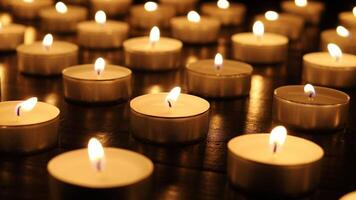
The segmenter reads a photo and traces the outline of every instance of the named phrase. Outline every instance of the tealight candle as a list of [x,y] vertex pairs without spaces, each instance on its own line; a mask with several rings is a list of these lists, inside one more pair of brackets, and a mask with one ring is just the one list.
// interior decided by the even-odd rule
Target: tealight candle
[[223,60],[222,54],[216,54],[215,59],[213,60],[201,60],[187,65],[188,91],[202,96],[219,98],[226,97],[232,97],[248,95],[250,90],[251,80],[251,76],[253,69],[251,65],[240,62],[228,60]]
[[127,23],[116,21],[111,21],[113,20],[106,21],[106,14],[102,11],[98,11],[95,15],[95,21],[88,21],[82,22],[78,24],[78,41],[79,45],[84,47],[91,48],[101,49],[116,48],[121,47],[123,42],[127,37],[129,31],[129,27]]
[[315,25],[319,23],[321,16],[321,15],[324,10],[324,4],[321,2],[316,1],[300,0],[295,0],[293,1],[282,1],[281,6],[282,10],[285,12],[293,14],[298,15],[304,18],[307,23],[313,24]]
[[0,151],[10,153],[30,153],[39,151],[56,145],[58,136],[59,116],[60,112],[58,108],[52,105],[41,102],[37,102],[37,97],[32,97],[25,101],[8,101],[0,102],[0,115],[2,116],[0,119]]
[[149,1],[142,5],[137,5],[132,7],[130,11],[131,14],[130,19],[130,23],[134,28],[149,29],[153,27],[153,26],[157,26],[162,28],[166,28],[170,25],[169,23],[171,18],[175,16],[175,11],[173,7],[164,5],[158,5],[158,4],[154,2]]
[[235,25],[241,25],[244,21],[245,17],[246,9],[245,5],[238,3],[231,3],[227,0],[218,0],[217,3],[205,3],[203,4],[201,9],[203,14],[206,15],[213,17],[217,19],[221,22],[221,24],[225,26]]
[[49,7],[53,4],[53,1],[51,0],[11,0],[10,4],[13,11],[12,13],[17,17],[23,19],[34,19],[38,17],[38,14],[40,10],[44,8]]
[[332,87],[352,87],[356,86],[356,56],[349,54],[343,54],[340,48],[336,44],[330,43],[327,48],[329,52],[322,52],[310,53],[303,56],[303,80],[310,83]]
[[80,199],[84,198],[93,199],[111,199],[114,197],[120,199],[144,199],[149,195],[150,181],[154,167],[152,161],[142,155],[132,151],[116,148],[103,148],[100,142],[94,138],[90,138],[88,145],[88,149],[80,149],[67,152],[59,155],[51,159],[47,165],[47,169],[50,176],[50,191],[52,199]]
[[270,33],[264,33],[264,24],[260,21],[256,21],[253,26],[253,33],[239,33],[232,36],[233,48],[233,56],[235,59],[251,63],[276,63],[285,61],[287,59],[288,45],[288,38],[284,36],[278,34]]
[[68,6],[68,7],[62,2],[57,2],[54,8],[42,9],[39,13],[40,19],[41,17],[42,28],[47,31],[52,32],[68,33],[69,32],[76,32],[78,23],[85,20],[87,17],[87,12],[86,8],[84,8],[77,6]]
[[275,120],[281,123],[295,128],[307,130],[331,130],[340,129],[344,127],[347,121],[348,115],[348,110],[350,97],[345,93],[333,89],[322,87],[313,87],[310,83],[304,86],[300,85],[285,86],[278,88],[274,91],[274,99],[273,103],[274,119]]
[[171,21],[172,33],[173,37],[177,38],[183,41],[183,42],[197,44],[202,44],[216,42],[217,40],[220,29],[220,21],[214,18],[210,17],[201,17],[198,13],[194,11],[190,11],[186,17],[174,17]]
[[125,41],[123,45],[124,49],[125,61],[126,66],[128,66],[133,69],[142,70],[158,71],[175,69],[180,66],[180,57],[182,46],[183,46],[181,41],[169,38],[160,37],[160,32],[158,27],[153,27],[150,32],[150,37],[141,37],[129,39]]
[[162,5],[168,5],[173,7],[174,8],[175,8],[176,13],[180,15],[183,15],[187,13],[195,8],[195,4],[196,4],[198,0],[158,0],[160,1]]
[[327,51],[327,45],[330,43],[334,43],[338,45],[343,51],[344,52],[352,54],[356,54],[356,43],[355,45],[356,40],[353,36],[354,31],[350,31],[344,27],[339,25],[336,29],[332,29],[326,30],[321,33],[321,48],[323,51]]
[[104,58],[98,58],[94,65],[90,64],[75,66],[64,69],[63,72],[64,96],[68,99],[76,101],[86,102],[90,103],[111,102],[121,100],[127,100],[131,95],[131,70],[126,68],[113,65],[106,65]]
[[134,136],[140,139],[156,143],[161,143],[165,144],[172,143],[190,143],[205,138],[208,131],[209,121],[209,111],[210,103],[203,99],[195,96],[184,94],[180,94],[180,88],[175,86],[170,93],[160,93],[143,95],[135,98],[130,102],[131,114],[131,129]]
[[228,142],[227,173],[230,180],[234,185],[250,192],[254,192],[260,194],[267,194],[275,196],[298,196],[311,191],[318,186],[320,179],[321,163],[324,152],[322,148],[316,144],[312,142],[302,138],[287,135],[285,127],[279,126],[272,130],[270,134],[260,133],[262,134],[249,134],[236,137],[232,139]]
[[24,37],[25,29],[26,27],[22,25],[18,24],[3,24],[1,21],[0,24],[0,42],[1,40],[0,47],[0,51],[2,51],[15,50],[17,47],[18,46],[24,42]]
[[63,69],[69,66],[77,64],[78,56],[78,46],[74,44],[68,42],[56,41],[53,42],[53,36],[50,34],[46,34],[42,42],[36,42],[32,44],[25,44],[21,45],[17,48],[18,62],[19,70],[23,73],[37,75],[44,75],[42,76],[51,75],[60,75]]
[[100,10],[104,11],[108,16],[112,16],[123,15],[127,13],[131,5],[132,1],[132,0],[90,0],[92,11],[95,11],[92,13],[94,13]]
[[287,37],[291,40],[299,40],[304,29],[304,19],[298,16],[292,14],[284,13],[280,13],[280,14],[274,11],[268,11],[263,15],[257,15],[255,19],[261,21],[264,25],[265,31],[267,32],[274,33],[286,36]]
[[341,197],[339,200],[355,200],[356,198],[356,191],[352,191],[354,192],[351,192]]
[[352,11],[353,12],[341,12],[338,17],[339,17],[340,24],[348,28],[355,29],[356,27],[356,6],[355,6]]

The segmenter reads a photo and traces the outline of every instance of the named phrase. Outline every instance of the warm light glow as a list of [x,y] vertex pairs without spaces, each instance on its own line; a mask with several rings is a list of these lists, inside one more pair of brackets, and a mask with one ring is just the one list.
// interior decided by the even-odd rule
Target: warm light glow
[[265,14],[265,18],[270,21],[275,21],[279,18],[279,14],[277,12],[273,11],[267,11]]
[[35,0],[22,0],[27,3],[31,3]]
[[22,102],[17,105],[15,111],[17,116],[20,116],[22,111],[24,111],[28,112],[32,110],[35,106],[38,100],[37,97],[32,97]]
[[157,10],[158,8],[158,4],[154,2],[150,1],[146,2],[144,5],[144,9],[149,12],[152,12]]
[[353,8],[352,12],[355,17],[356,15],[356,6],[354,7]]
[[200,15],[195,11],[190,11],[187,15],[188,20],[189,22],[198,23],[200,22]]
[[307,83],[304,87],[304,93],[310,98],[316,97],[314,96],[316,95],[315,88],[312,86],[314,85],[308,84]]
[[228,9],[230,6],[230,4],[228,0],[218,0],[217,3],[218,8],[223,9]]
[[0,22],[0,32],[3,27],[3,24],[4,23]]
[[57,12],[62,14],[67,13],[68,9],[66,5],[62,2],[58,2],[55,4],[55,8]]
[[344,37],[349,37],[350,33],[345,27],[341,26],[337,26],[336,31],[339,36]]
[[89,141],[88,146],[88,153],[89,159],[91,163],[95,170],[99,172],[103,170],[104,169],[105,159],[105,155],[104,150],[100,142],[100,141],[95,138],[91,138]]
[[256,21],[253,25],[253,34],[258,38],[262,37],[264,34],[264,24],[260,21]]
[[106,22],[106,15],[104,11],[100,10],[96,12],[95,15],[95,19],[96,23],[103,24],[107,23]]
[[217,70],[220,70],[223,65],[223,56],[219,53],[217,53],[214,60],[214,63]]
[[339,61],[342,56],[342,52],[338,45],[337,45],[333,43],[329,43],[327,46],[327,48],[331,57],[334,58],[335,61]]
[[160,31],[158,27],[156,26],[154,26],[151,30],[150,32],[149,39],[151,45],[153,46],[159,41],[160,37]]
[[103,58],[99,57],[100,58],[97,58],[94,65],[94,69],[97,74],[98,75],[99,75],[104,71],[106,64],[105,60]]
[[171,109],[173,106],[174,102],[176,102],[177,101],[179,96],[181,92],[181,88],[179,87],[174,87],[169,93],[166,98],[165,101]]
[[286,139],[287,135],[287,131],[285,127],[283,126],[277,126],[271,131],[269,139],[269,143],[272,148],[272,150],[274,154],[278,152],[280,150],[284,143]]
[[52,46],[53,42],[53,38],[52,34],[46,34],[44,38],[43,37],[42,45],[47,49],[48,49]]
[[303,7],[307,6],[307,2],[308,4],[307,0],[295,0],[295,5],[299,7]]

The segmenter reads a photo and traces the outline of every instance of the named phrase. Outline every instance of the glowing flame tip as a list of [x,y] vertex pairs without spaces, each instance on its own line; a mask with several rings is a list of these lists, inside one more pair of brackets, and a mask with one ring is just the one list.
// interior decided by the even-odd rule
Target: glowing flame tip
[[271,131],[269,139],[269,143],[272,148],[272,150],[274,154],[278,152],[280,150],[284,143],[286,139],[287,135],[287,131],[285,127],[283,126],[277,126]]
[[94,69],[97,74],[98,75],[99,75],[104,71],[106,63],[104,59],[100,57],[98,58],[97,58],[94,65]]
[[228,0],[218,0],[217,3],[218,8],[223,9],[228,9],[230,6],[230,4]]
[[46,34],[43,39],[42,44],[46,49],[48,49],[52,46],[53,42],[53,38],[52,34]]
[[315,87],[314,89],[313,85],[309,84],[306,84],[304,87],[304,93],[310,98],[312,98],[316,96]]
[[144,9],[149,12],[152,12],[157,10],[158,8],[158,4],[155,2],[149,1],[144,4]]
[[331,57],[334,58],[334,59],[336,62],[340,60],[342,56],[342,51],[339,46],[333,43],[329,43],[327,46],[328,51]]
[[274,21],[278,19],[279,18],[279,14],[277,12],[273,11],[267,11],[265,14],[265,18],[270,21]]
[[88,143],[88,153],[89,159],[94,169],[99,172],[103,170],[104,169],[105,161],[105,155],[104,150],[100,142],[100,141],[95,138],[91,138]]
[[20,116],[22,111],[24,111],[28,112],[32,110],[35,106],[36,105],[38,100],[37,97],[32,97],[22,102],[17,105],[15,111],[17,116]]
[[200,15],[195,11],[190,11],[187,15],[188,21],[195,23],[199,23],[201,19]]
[[264,34],[264,26],[263,22],[259,21],[256,21],[253,25],[253,34],[258,38],[262,37]]
[[174,87],[168,94],[166,97],[165,101],[168,105],[170,109],[171,108],[175,105],[173,105],[175,101],[176,102],[177,101],[179,96],[181,92],[181,88],[179,87]]
[[106,15],[104,11],[100,10],[96,12],[95,15],[95,19],[96,23],[103,24],[107,23],[106,22]]
[[55,4],[55,8],[57,12],[63,14],[67,12],[68,10],[67,6],[62,2],[60,1]]

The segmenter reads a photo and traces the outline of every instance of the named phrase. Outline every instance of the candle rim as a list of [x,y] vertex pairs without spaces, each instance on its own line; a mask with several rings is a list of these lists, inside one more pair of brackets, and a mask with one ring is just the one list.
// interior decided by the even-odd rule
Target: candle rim
[[[235,42],[240,42],[245,45],[248,46],[257,46],[258,42],[260,46],[277,46],[284,45],[289,43],[289,39],[285,36],[278,34],[267,32],[264,33],[263,37],[261,37],[261,41],[259,43],[256,39],[256,36],[251,32],[245,32],[241,33],[237,33],[231,36],[232,41]],[[273,43],[265,43],[266,39],[264,39],[269,37],[273,37]],[[251,38],[252,43],[250,40],[246,40],[246,38]],[[275,42],[275,39],[278,39],[278,42]]]
[[[127,51],[140,53],[144,53],[148,55],[152,54],[156,54],[162,52],[163,54],[166,52],[177,51],[177,52],[182,50],[183,44],[180,40],[172,38],[166,37],[160,37],[160,39],[158,43],[156,44],[156,48],[152,48],[152,50],[141,48],[137,48],[137,45],[133,45],[132,43],[141,43],[141,42],[145,43],[149,45],[150,43],[149,36],[143,36],[141,37],[136,37],[128,39],[123,42],[123,48]],[[160,43],[166,43],[164,42],[169,42],[173,44],[169,45],[169,49],[166,49],[162,50],[158,48],[157,48]]]
[[[17,52],[18,52],[30,55],[36,55],[53,56],[57,56],[66,55],[71,53],[76,52],[80,49],[79,48],[76,44],[70,42],[58,41],[56,40],[55,42],[54,40],[50,51],[48,51],[44,48],[43,47],[42,41],[35,41],[34,43],[28,44],[23,44],[17,47]],[[56,52],[52,49],[57,48],[57,46],[64,46],[66,47],[64,51],[62,48],[62,51]],[[33,48],[43,49],[40,51],[34,51]]]
[[340,58],[339,62],[334,62],[337,64],[344,64],[341,66],[335,66],[330,62],[327,63],[329,64],[315,62],[314,58],[321,56],[327,56],[327,58],[334,59],[330,56],[329,52],[313,52],[311,53],[305,54],[303,57],[303,61],[311,63],[315,65],[314,67],[319,68],[324,68],[336,70],[349,70],[350,68],[355,69],[356,69],[356,64],[355,62],[347,63],[347,64],[343,62],[345,60],[349,58],[351,58],[356,61],[356,55],[345,53],[342,54],[342,58]]

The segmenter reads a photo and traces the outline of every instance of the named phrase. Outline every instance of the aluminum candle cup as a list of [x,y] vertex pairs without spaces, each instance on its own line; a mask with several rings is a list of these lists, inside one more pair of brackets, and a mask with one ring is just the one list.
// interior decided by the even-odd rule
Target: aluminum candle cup
[[126,68],[113,65],[109,65],[105,67],[105,71],[104,69],[99,76],[94,69],[94,64],[85,64],[87,65],[82,65],[70,67],[63,70],[64,95],[67,99],[84,102],[92,103],[107,102],[111,102],[121,100],[126,100],[130,98],[131,94],[131,71]]
[[338,45],[342,50],[343,52],[352,54],[356,54],[356,38],[353,36],[356,35],[356,31],[351,31],[348,36],[344,35],[343,36],[338,34],[335,29],[331,29],[329,30],[323,31],[321,34],[321,38],[320,45],[321,43],[321,48],[323,51],[327,51],[327,45],[330,43],[334,43]]
[[293,136],[287,136],[281,151],[274,154],[269,145],[269,134],[249,134],[236,137],[229,141],[228,146],[227,171],[228,177],[232,184],[247,191],[262,194],[270,194],[280,196],[297,196],[311,191],[317,187],[319,183],[321,166],[321,161],[324,153],[322,148],[313,142]]
[[[338,17],[339,19],[340,24],[346,27],[351,29],[355,29],[356,27],[356,16],[352,13],[354,12],[341,12]],[[356,10],[355,11],[356,13]]]
[[274,120],[291,127],[306,130],[334,130],[343,128],[347,122],[350,96],[340,91],[323,87],[315,87],[315,97],[310,97],[304,93],[303,86],[301,85],[294,85],[292,86],[285,86],[278,88],[274,91],[273,113]]
[[304,18],[306,22],[315,25],[319,24],[321,16],[325,6],[322,2],[314,1],[307,1],[307,4],[304,6],[297,6],[294,1],[283,1],[281,4],[281,9],[285,12],[293,14],[298,15]]
[[49,104],[41,102],[38,102],[32,110],[28,112],[21,112],[21,116],[17,116],[15,112],[17,105],[22,101],[7,101],[3,102],[0,102],[0,115],[2,116],[0,119],[0,151],[8,153],[30,153],[35,152],[52,147],[57,144],[59,121],[59,116],[60,112],[58,108]]
[[77,6],[69,6],[68,5],[66,13],[62,13],[58,12],[55,8],[42,9],[39,13],[39,15],[41,19],[41,25],[42,29],[51,32],[65,33],[76,32],[77,30],[77,24],[82,21],[84,21],[87,17],[87,12],[86,8],[81,7]]
[[195,8],[195,4],[196,4],[198,0],[159,0],[159,2],[163,5],[168,5],[173,7],[178,15],[183,15],[187,13]]
[[222,66],[218,68],[215,67],[214,60],[202,60],[187,65],[188,91],[201,96],[210,97],[222,98],[223,97],[232,97],[248,95],[250,90],[251,80],[251,76],[253,69],[250,65],[240,62],[235,61],[225,60]]
[[158,42],[153,46],[150,42],[149,37],[139,37],[126,40],[123,45],[124,49],[125,61],[125,65],[133,69],[137,70],[158,71],[169,70],[178,68],[180,65],[180,58],[182,46],[183,46],[181,41],[169,38],[160,38]]
[[154,26],[158,26],[162,28],[167,28],[169,27],[171,18],[175,16],[175,11],[173,7],[169,6],[162,5],[158,5],[157,9],[153,11],[149,11],[145,10],[144,5],[139,5],[135,6],[132,6],[131,10],[130,11],[130,23],[132,27],[143,29],[149,29],[153,27]]
[[240,25],[244,22],[245,18],[246,9],[245,5],[238,3],[230,3],[229,7],[225,8],[219,8],[216,3],[204,3],[201,8],[201,10],[203,14],[208,16],[213,17],[219,20],[223,26],[231,26],[231,25],[235,26]]
[[149,195],[150,189],[150,181],[153,170],[153,163],[147,157],[132,151],[115,148],[104,148],[105,154],[105,167],[100,171],[96,171],[88,158],[88,153],[87,149],[81,149],[68,152],[59,155],[50,160],[47,166],[47,169],[50,175],[50,188],[51,198],[56,199],[80,199],[84,198],[91,199],[113,199],[113,198],[134,200],[135,199],[145,199]]
[[203,99],[195,96],[185,94],[181,94],[178,99],[171,108],[165,103],[165,99],[168,93],[158,93],[156,94],[149,94],[137,97],[130,102],[131,114],[131,122],[130,122],[132,133],[137,138],[155,143],[162,143],[166,144],[175,143],[188,143],[204,139],[208,131],[209,121],[209,111],[210,103]]
[[132,1],[133,0],[111,0],[107,1],[99,0],[90,0],[92,10],[94,13],[100,10],[104,11],[107,15],[112,16],[123,15],[127,13],[131,5]]
[[63,69],[67,67],[72,66],[77,64],[78,56],[78,47],[74,44],[66,42],[55,41],[50,48],[46,49],[41,42],[36,42],[32,44],[28,45],[23,44],[17,48],[18,62],[19,70],[23,73],[37,75],[44,75],[42,76],[51,75],[60,75]]
[[17,46],[18,46],[24,42],[24,40],[25,26],[17,24],[11,24],[7,25],[2,25],[0,28],[0,42],[1,40],[0,47],[0,51],[16,50]]
[[51,0],[35,0],[31,2],[27,2],[23,0],[11,0],[10,4],[13,12],[12,13],[17,17],[23,19],[29,19],[29,20],[37,18],[40,10],[44,8],[49,7],[53,4],[53,1]]

